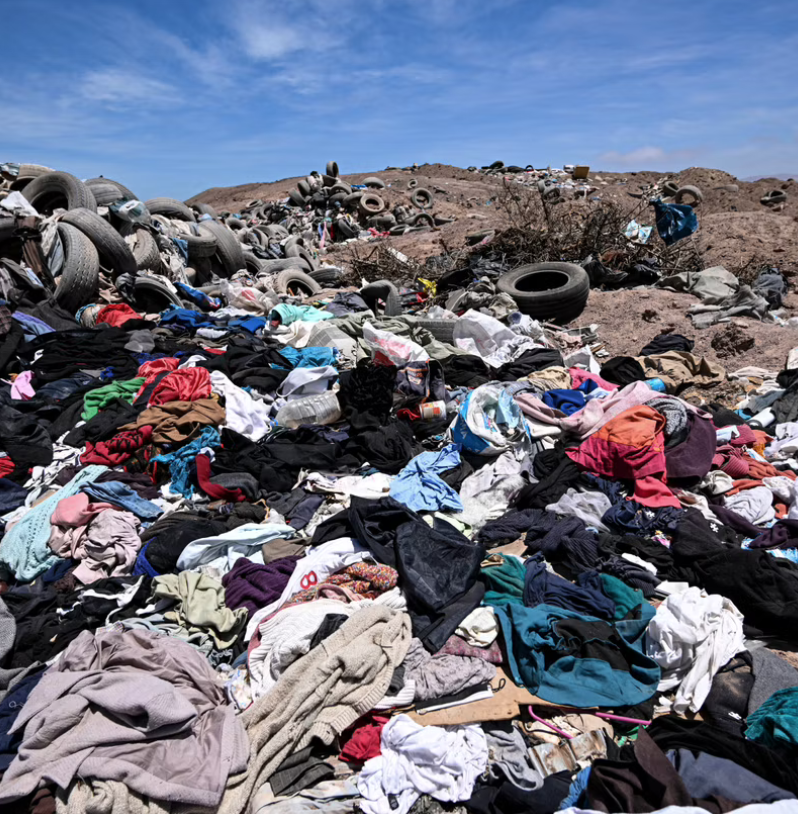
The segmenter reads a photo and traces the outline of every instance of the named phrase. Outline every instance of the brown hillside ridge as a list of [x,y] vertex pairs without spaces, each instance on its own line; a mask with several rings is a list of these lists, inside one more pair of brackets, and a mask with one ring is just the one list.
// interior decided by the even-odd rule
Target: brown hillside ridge
[[[693,167],[674,174],[647,171],[620,173],[591,171],[587,180],[589,193],[586,199],[567,201],[562,205],[584,215],[612,204],[635,215],[641,224],[654,225],[653,209],[644,205],[652,187],[670,179],[680,187],[688,185],[700,187],[704,199],[697,208],[699,231],[690,240],[698,254],[698,269],[720,265],[749,282],[764,265],[775,265],[789,278],[798,276],[798,181],[770,178],[747,183],[722,170]],[[430,257],[463,250],[467,236],[484,231],[505,229],[514,224],[506,203],[508,189],[519,189],[537,198],[537,173],[489,174],[442,164],[426,164],[418,167],[341,175],[342,181],[354,185],[375,174],[387,184],[379,193],[389,208],[409,201],[411,180],[435,193],[434,215],[454,220],[433,229],[382,238],[380,244],[394,248],[421,265]],[[610,355],[634,354],[657,334],[669,330],[695,338],[695,354],[724,364],[728,370],[751,365],[777,370],[782,367],[788,350],[798,344],[798,330],[743,317],[734,319],[754,337],[754,345],[731,356],[725,349],[720,357],[712,342],[728,325],[716,325],[696,331],[686,311],[698,301],[690,294],[650,289],[591,290],[587,305],[577,324],[598,323],[601,339]],[[302,177],[205,190],[188,201],[209,203],[218,211],[237,212],[253,199],[268,201],[284,199]],[[353,256],[364,256],[373,250],[374,243],[355,241],[330,245],[325,261],[346,267]],[[774,208],[763,205],[760,199],[774,189],[787,192],[787,202]],[[789,291],[781,315],[785,318],[798,314],[798,293]],[[570,177],[562,174],[554,177],[568,184]]]
[[[722,170],[690,168],[677,173],[640,172],[628,173],[591,171],[588,181],[597,190],[579,206],[592,208],[611,202],[630,208],[640,203],[638,197],[655,183],[671,179],[679,186],[694,185],[702,190],[704,199],[698,210],[700,227],[697,240],[706,266],[723,265],[732,272],[752,262],[777,265],[788,273],[798,273],[798,180],[763,179],[755,182],[745,182]],[[502,184],[524,177],[517,175],[489,175],[443,164],[424,164],[415,169],[394,169],[341,175],[346,184],[360,184],[367,177],[377,175],[388,187],[380,193],[389,208],[409,201],[408,181],[416,179],[419,187],[429,188],[436,196],[434,212],[437,216],[455,218],[455,223],[443,225],[440,232],[417,233],[389,238],[388,244],[419,261],[440,252],[440,237],[450,246],[458,246],[467,233],[507,226],[505,214],[496,207]],[[218,211],[238,212],[251,200],[275,201],[284,198],[304,176],[267,183],[258,183],[208,189],[189,199],[188,203],[202,202],[210,204]],[[761,204],[760,199],[775,188],[787,192],[787,204],[771,209]],[[647,222],[653,224],[653,210],[648,210],[651,216]]]

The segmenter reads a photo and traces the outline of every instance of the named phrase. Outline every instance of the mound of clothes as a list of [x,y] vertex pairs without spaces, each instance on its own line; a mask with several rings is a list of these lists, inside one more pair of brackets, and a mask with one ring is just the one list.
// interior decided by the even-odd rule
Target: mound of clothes
[[[787,421],[762,428],[745,412],[677,394],[726,380],[724,369],[692,354],[692,341],[675,335],[655,337],[638,355],[597,362],[585,334],[547,329],[516,312],[502,321],[482,312],[438,315],[455,323],[448,343],[411,317],[380,317],[352,291],[297,297],[273,294],[274,311],[254,314],[227,303],[210,313],[188,305],[149,315],[105,304],[92,329],[51,303],[0,305],[0,502],[0,805],[5,812],[220,812],[224,814],[367,814],[625,812],[784,814],[798,809],[798,494],[798,423]],[[788,383],[775,398],[792,399]]]

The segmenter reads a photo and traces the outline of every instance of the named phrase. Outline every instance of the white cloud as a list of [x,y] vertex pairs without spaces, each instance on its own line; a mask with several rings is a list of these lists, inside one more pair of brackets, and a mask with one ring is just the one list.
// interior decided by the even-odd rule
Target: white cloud
[[121,68],[108,68],[92,71],[85,75],[79,85],[79,95],[85,99],[114,108],[138,107],[145,105],[160,107],[173,104],[179,100],[179,94],[176,88],[165,82]]
[[303,37],[299,29],[276,21],[268,21],[260,23],[246,22],[242,21],[242,25],[236,27],[246,54],[252,58],[258,60],[275,60],[302,48],[304,41]]

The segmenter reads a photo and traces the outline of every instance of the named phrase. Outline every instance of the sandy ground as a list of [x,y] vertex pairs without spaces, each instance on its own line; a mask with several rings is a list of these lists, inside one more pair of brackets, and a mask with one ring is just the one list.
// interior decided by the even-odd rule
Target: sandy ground
[[[691,168],[676,174],[591,172],[590,180],[595,189],[589,200],[572,205],[598,208],[610,202],[632,211],[638,208],[653,183],[669,177],[681,185],[698,185],[705,197],[697,210],[700,227],[693,239],[704,268],[719,264],[746,278],[762,265],[779,266],[788,277],[798,277],[798,182],[770,179],[746,183],[720,170]],[[694,353],[720,363],[730,372],[751,365],[780,371],[790,349],[798,345],[798,329],[736,317],[732,342],[722,342],[729,329],[726,324],[695,330],[686,310],[699,300],[690,295],[655,289],[629,289],[614,292],[593,290],[578,324],[598,323],[600,337],[610,355],[634,355],[657,334],[670,330],[695,340]],[[384,239],[386,243],[421,263],[428,257],[464,248],[466,235],[486,229],[503,229],[511,224],[501,204],[502,185],[515,182],[518,176],[491,176],[445,165],[424,165],[412,171],[399,169],[344,175],[346,183],[361,183],[368,175],[377,175],[388,185],[381,193],[389,207],[409,202],[411,178],[435,195],[434,214],[454,220],[437,229]],[[283,199],[300,178],[292,178],[274,182],[208,190],[190,199],[212,204],[218,210],[238,211],[254,198],[268,200]],[[371,244],[334,246],[327,259],[345,266],[353,250],[367,253]],[[777,188],[787,192],[787,203],[772,209],[759,203],[763,195]],[[790,292],[782,316],[798,315],[798,293]],[[737,351],[737,346],[751,343],[750,347]]]
[[[689,294],[653,289],[628,289],[616,291],[591,291],[586,309],[576,323],[582,325],[596,323],[599,327],[599,336],[610,356],[623,355],[637,355],[644,346],[660,333],[667,332],[682,334],[695,342],[693,353],[719,363],[729,372],[748,366],[755,366],[777,371],[783,369],[789,349],[798,346],[798,328],[780,326],[738,316],[732,321],[754,340],[753,346],[741,353],[722,357],[712,345],[713,338],[728,329],[723,323],[700,330],[694,328],[687,312],[690,306],[699,302],[697,298]],[[785,317],[798,314],[798,294],[791,291],[787,298],[787,306],[782,312]]]

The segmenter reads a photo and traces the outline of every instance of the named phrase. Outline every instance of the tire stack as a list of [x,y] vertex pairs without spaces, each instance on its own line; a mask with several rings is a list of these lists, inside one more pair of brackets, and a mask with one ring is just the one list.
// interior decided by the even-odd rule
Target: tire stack
[[342,181],[337,162],[327,162],[325,174],[314,172],[297,183],[296,189],[290,190],[286,199],[277,202],[265,203],[261,200],[253,200],[231,221],[236,229],[249,226],[257,229],[265,224],[279,224],[292,233],[312,233],[314,242],[327,226],[329,239],[340,242],[355,238],[364,230],[373,229],[395,235],[423,229],[436,225],[430,211],[434,206],[434,197],[429,190],[417,187],[417,181],[408,182],[407,198],[391,208],[386,200],[386,183],[378,176],[369,176],[359,185],[351,185]]

